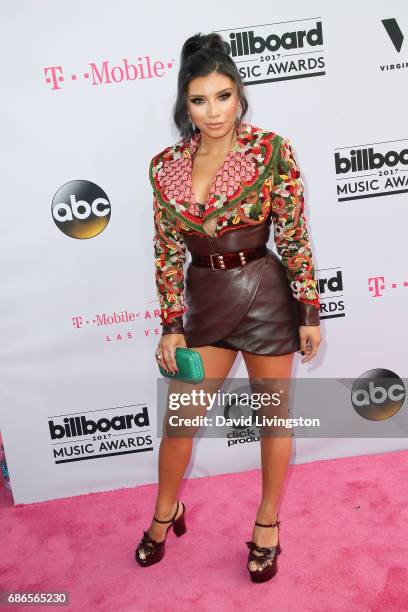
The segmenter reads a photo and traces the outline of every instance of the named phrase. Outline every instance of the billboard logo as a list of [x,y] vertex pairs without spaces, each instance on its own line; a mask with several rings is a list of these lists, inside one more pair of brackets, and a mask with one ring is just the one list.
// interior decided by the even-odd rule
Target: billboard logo
[[362,146],[339,147],[334,154],[334,163],[337,185],[337,199],[339,203],[353,200],[383,196],[408,193],[408,139],[378,142]]
[[253,26],[244,26],[227,30],[218,31],[226,44],[228,52],[237,63],[240,74],[245,85],[258,84],[325,75],[325,59],[323,53],[323,30],[322,21],[315,17],[297,20]]
[[329,268],[327,269],[322,269],[318,271],[318,288],[320,304],[320,318],[325,319],[345,317],[345,310],[343,290],[343,281],[342,270],[339,268]]
[[59,464],[145,452],[153,450],[153,443],[151,433],[150,419],[147,406],[132,405],[107,409],[93,410],[82,414],[77,412],[65,415],[54,415],[48,418],[48,432],[51,440],[53,457],[55,464]]

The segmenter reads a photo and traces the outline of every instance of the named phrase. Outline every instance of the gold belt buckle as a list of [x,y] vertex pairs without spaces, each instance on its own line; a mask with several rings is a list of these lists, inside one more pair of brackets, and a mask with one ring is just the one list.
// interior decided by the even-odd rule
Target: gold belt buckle
[[[223,260],[223,256],[217,253],[215,253],[210,255],[210,259],[211,265],[213,271],[224,270],[226,267]],[[214,268],[213,257],[215,257],[216,255],[220,264],[220,268]]]

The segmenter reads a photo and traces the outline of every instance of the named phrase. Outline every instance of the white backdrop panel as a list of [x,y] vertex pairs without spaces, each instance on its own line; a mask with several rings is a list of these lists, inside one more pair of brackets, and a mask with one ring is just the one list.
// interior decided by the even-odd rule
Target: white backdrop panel
[[[244,0],[223,4],[210,0],[200,12],[183,0],[172,6],[161,0],[150,7],[125,0],[113,2],[26,1],[2,7],[3,106],[2,119],[2,227],[1,252],[3,287],[1,294],[1,427],[16,504],[156,482],[158,441],[155,435],[156,365],[154,354],[160,332],[153,272],[153,232],[152,195],[147,173],[151,156],[180,137],[171,126],[171,108],[175,98],[179,54],[184,39],[197,32],[220,31],[227,38],[231,31],[279,32],[322,25],[323,44],[303,57],[324,57],[324,75],[246,86],[251,109],[246,120],[290,138],[304,176],[306,209],[319,279],[341,270],[345,317],[322,319],[323,342],[317,359],[303,366],[297,356],[293,374],[298,377],[356,377],[373,368],[386,368],[406,377],[406,266],[407,193],[338,203],[334,156],[336,149],[408,139],[406,112],[406,68],[381,71],[380,66],[408,60],[408,4],[388,1],[385,15],[383,2],[370,0],[334,4],[321,1],[259,2],[251,12]],[[51,213],[52,198],[62,186],[76,180],[91,181],[106,193],[112,210],[108,225],[97,235],[83,239],[66,236],[54,222]],[[135,445],[127,455],[113,444],[133,437],[122,432],[98,441],[87,434],[52,439],[49,424],[82,417],[93,419],[138,413],[145,406],[150,420],[134,432]],[[224,440],[198,440],[188,477],[253,469],[259,465],[259,443],[227,448]],[[384,439],[296,439],[294,453],[295,462],[407,448],[405,439]],[[93,85],[84,74],[108,61],[109,67],[148,61],[174,64],[157,77]],[[394,17],[406,37],[398,53],[380,20]],[[369,291],[368,278],[385,276],[386,288],[377,299]],[[134,321],[98,324],[105,315],[134,312]],[[46,81],[50,67],[60,67],[64,78],[55,89]],[[247,375],[240,355],[230,376]],[[76,447],[63,464],[53,453]],[[339,297],[324,294],[321,302],[335,304]]]

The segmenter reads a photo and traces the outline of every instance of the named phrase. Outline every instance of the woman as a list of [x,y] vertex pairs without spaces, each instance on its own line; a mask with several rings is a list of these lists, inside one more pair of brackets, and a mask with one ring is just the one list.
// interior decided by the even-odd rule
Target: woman
[[[183,45],[174,120],[182,136],[180,141],[155,155],[150,164],[150,179],[153,187],[155,275],[161,310],[162,336],[156,351],[157,362],[169,371],[176,372],[175,347],[192,347],[202,356],[206,381],[225,380],[240,350],[250,379],[290,379],[294,352],[301,349],[304,364],[316,355],[320,341],[319,300],[304,209],[303,182],[288,139],[243,121],[248,108],[240,75],[220,35],[192,35]],[[251,540],[246,542],[249,549],[247,568],[253,581],[269,580],[277,571],[277,555],[280,551],[278,531],[278,504],[291,453],[291,437],[261,436],[262,498],[257,512]],[[185,506],[177,500],[178,489],[191,455],[193,440],[191,436],[171,438],[163,435],[159,453],[159,485],[154,516],[134,554],[141,566],[153,565],[163,558],[167,531],[172,526],[177,536],[185,532]],[[272,220],[274,224],[274,239],[280,258],[266,246]],[[183,270],[187,247],[192,257],[185,279]]]

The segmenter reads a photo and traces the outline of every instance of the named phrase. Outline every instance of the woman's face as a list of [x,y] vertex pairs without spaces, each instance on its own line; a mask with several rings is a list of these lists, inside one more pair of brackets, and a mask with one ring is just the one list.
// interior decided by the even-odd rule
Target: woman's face
[[215,72],[205,76],[194,78],[189,84],[187,90],[187,109],[194,124],[200,129],[201,133],[213,138],[221,138],[227,134],[235,125],[239,106],[239,98],[235,81],[226,75]]

